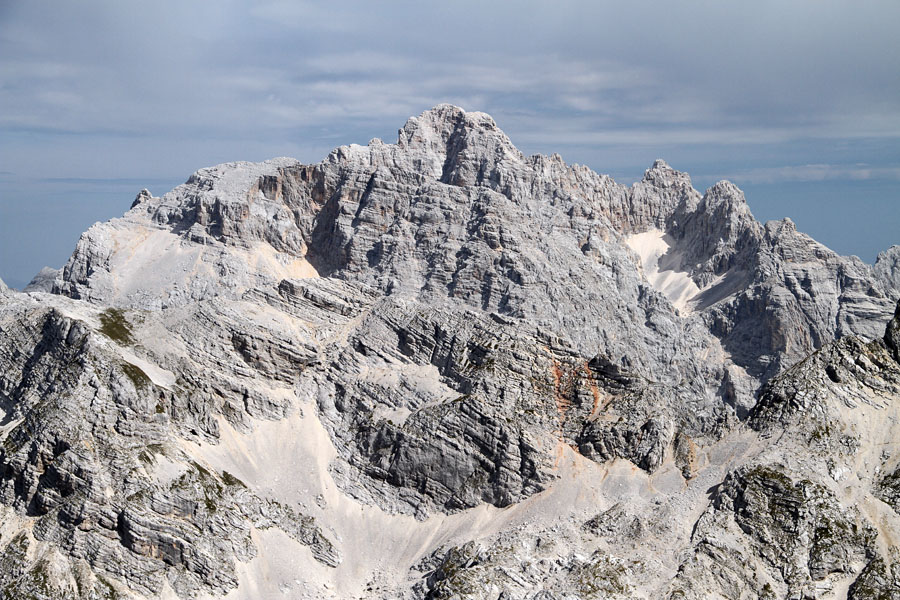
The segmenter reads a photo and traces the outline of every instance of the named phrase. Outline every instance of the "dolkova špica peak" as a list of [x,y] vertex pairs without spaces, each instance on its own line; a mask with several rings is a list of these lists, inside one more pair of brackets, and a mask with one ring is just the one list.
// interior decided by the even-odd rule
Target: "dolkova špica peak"
[[441,105],[407,121],[395,143],[341,146],[316,165],[285,158],[204,168],[161,198],[142,190],[124,216],[90,227],[61,271],[44,270],[26,293],[0,289],[0,598],[319,598],[531,600],[610,598],[683,599],[900,598],[900,273],[897,247],[883,253],[875,267],[835,253],[798,231],[789,219],[759,224],[736,186],[723,181],[700,194],[685,174],[658,160],[630,188],[557,156],[524,156],[487,114]]

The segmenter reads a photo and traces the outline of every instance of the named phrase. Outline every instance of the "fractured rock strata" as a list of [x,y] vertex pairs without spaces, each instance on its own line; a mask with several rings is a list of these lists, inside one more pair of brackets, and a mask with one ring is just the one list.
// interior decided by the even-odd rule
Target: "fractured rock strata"
[[700,194],[685,175],[659,160],[630,188],[556,156],[523,156],[489,116],[442,105],[406,122],[396,143],[342,146],[317,165],[282,159],[205,168],[160,198],[143,189],[125,216],[89,228],[61,272],[43,271],[23,294],[0,287],[0,588],[6,597],[453,598],[710,598],[892,597],[897,591],[898,480],[900,317],[892,248],[873,266],[836,254],[797,230],[789,219],[758,224],[738,187],[723,181]]

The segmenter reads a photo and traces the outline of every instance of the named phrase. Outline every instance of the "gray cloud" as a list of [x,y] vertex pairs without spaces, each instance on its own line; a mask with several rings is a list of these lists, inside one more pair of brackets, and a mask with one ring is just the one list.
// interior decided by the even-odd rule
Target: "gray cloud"
[[527,108],[534,117],[522,129],[549,121],[570,122],[572,130],[585,131],[580,121],[591,120],[594,129],[617,129],[613,141],[644,143],[650,132],[670,130],[693,141],[710,142],[710,130],[752,141],[810,136],[843,138],[864,135],[900,136],[897,42],[886,23],[900,17],[896,2],[875,2],[853,7],[835,2],[762,3],[749,8],[725,8],[715,3],[693,3],[650,10],[601,2],[569,2],[552,9],[545,3],[508,2],[482,6],[464,1],[442,9],[419,3],[344,3],[338,9],[321,3],[279,2],[252,4],[225,2],[214,11],[200,3],[166,3],[140,8],[90,1],[75,8],[60,2],[57,16],[45,21],[46,8],[29,4],[3,26],[0,38],[4,53],[1,127],[54,127],[62,131],[115,131],[149,134],[186,129],[245,137],[280,129],[404,117],[448,98],[481,102],[501,114]]
[[[0,164],[25,179],[58,178],[182,180],[196,168],[222,161],[288,155],[314,162],[339,143],[362,142],[377,136],[391,141],[406,118],[442,101],[490,113],[525,152],[561,152],[566,159],[634,179],[659,155],[682,169],[731,175],[740,182],[816,181],[815,177],[895,180],[900,153],[900,45],[894,28],[900,20],[900,3],[890,0],[850,3],[833,0],[764,1],[742,5],[701,0],[679,3],[629,3],[589,0],[428,3],[409,0],[322,2],[228,0],[143,3],[92,0],[0,3]],[[0,187],[0,202],[14,202],[11,188]]]
[[900,166],[892,166],[876,167],[864,164],[851,165],[821,164],[809,164],[803,165],[755,168],[711,176],[705,176],[705,178],[726,179],[739,184],[745,183],[756,184],[770,184],[784,182],[818,182],[830,180],[852,180],[863,181],[877,179],[895,181],[900,181]]

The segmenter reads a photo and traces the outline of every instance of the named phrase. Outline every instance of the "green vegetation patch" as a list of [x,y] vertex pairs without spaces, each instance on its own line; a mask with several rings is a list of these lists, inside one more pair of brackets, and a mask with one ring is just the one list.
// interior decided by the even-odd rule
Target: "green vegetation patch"
[[226,486],[237,486],[246,488],[246,485],[239,479],[227,471],[222,471],[222,479]]
[[134,342],[131,325],[125,317],[124,311],[120,309],[109,308],[100,313],[100,319],[101,323],[100,332],[116,342],[126,345],[132,345]]
[[203,491],[201,500],[210,514],[217,512],[218,504],[226,498],[226,488],[221,485],[218,479],[205,468],[195,461],[191,461],[189,466],[193,467],[184,473],[176,480],[169,485],[172,490]]
[[152,382],[145,372],[137,366],[127,362],[123,362],[121,365],[121,369],[132,382],[136,389],[142,390],[150,386]]
[[630,587],[627,583],[627,572],[625,566],[607,556],[603,556],[598,553],[588,563],[580,565],[573,570],[574,583],[583,598],[606,598],[620,596],[630,597],[631,591]]

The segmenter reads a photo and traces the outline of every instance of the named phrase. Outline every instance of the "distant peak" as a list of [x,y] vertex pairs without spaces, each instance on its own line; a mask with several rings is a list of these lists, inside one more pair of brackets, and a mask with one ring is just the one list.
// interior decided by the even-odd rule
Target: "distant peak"
[[670,179],[673,177],[686,177],[687,174],[678,171],[669,165],[665,160],[657,158],[649,168],[645,170],[643,180],[656,180],[660,178]]
[[706,190],[701,200],[700,209],[708,213],[717,213],[723,216],[727,215],[729,218],[736,219],[749,223],[756,223],[745,197],[743,191],[734,184],[726,180],[721,180]]
[[463,131],[471,132],[488,133],[499,136],[511,145],[505,133],[500,130],[493,118],[486,113],[474,111],[468,112],[457,106],[450,104],[440,104],[414,117],[409,118],[404,126],[400,129],[398,143],[402,146],[414,147],[423,140],[432,140],[436,138],[446,141],[450,136]]
[[410,117],[399,132],[399,144],[414,142],[416,134],[427,132],[453,131],[458,123],[465,116],[465,111],[457,106],[446,104],[440,104],[416,116]]
[[423,112],[421,116],[433,113],[465,113],[464,109],[456,105],[449,103],[440,103],[429,109]]
[[897,257],[898,260],[900,260],[900,245],[893,245],[887,249],[880,252],[877,257],[878,261],[891,259],[889,258],[893,257]]
[[506,159],[523,160],[522,155],[507,136],[497,125],[490,115],[480,112],[466,112],[462,108],[449,104],[440,104],[416,117],[410,118],[399,132],[397,147],[417,161],[419,169],[447,183],[451,182],[455,185],[476,181],[483,173],[491,171],[498,162]]
[[60,270],[45,265],[32,279],[29,284],[25,287],[23,291],[30,292],[51,292],[56,278],[60,275]]
[[665,160],[657,158],[653,163],[652,166],[645,171],[641,182],[659,188],[678,187],[691,187],[691,181],[689,176],[686,172],[681,172],[673,168]]
[[873,268],[876,275],[888,289],[894,290],[900,296],[900,245],[893,245],[888,249],[883,251],[878,254]]
[[449,103],[441,103],[423,112],[417,117],[411,117],[409,121],[422,120],[436,122],[444,121],[456,123],[462,121],[468,124],[479,124],[488,125],[496,127],[495,121],[489,114],[478,111],[467,111],[460,107]]

